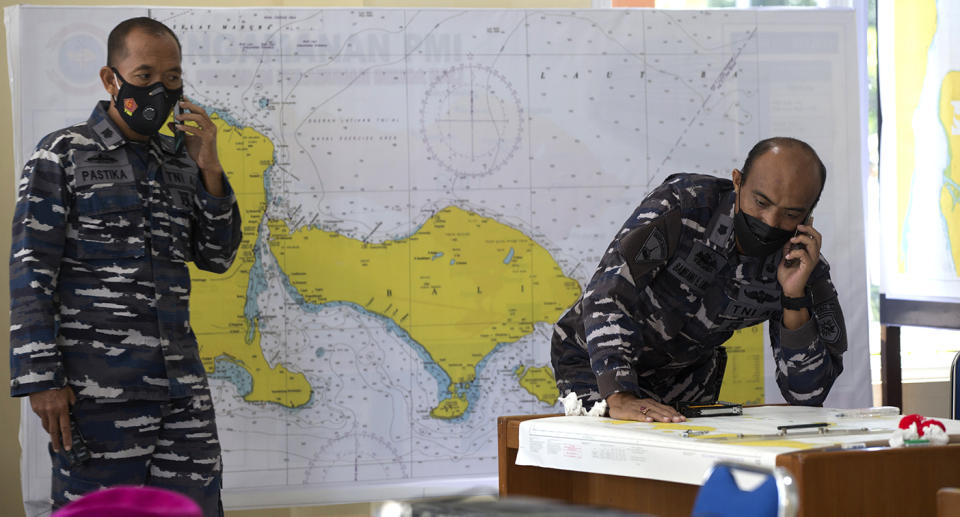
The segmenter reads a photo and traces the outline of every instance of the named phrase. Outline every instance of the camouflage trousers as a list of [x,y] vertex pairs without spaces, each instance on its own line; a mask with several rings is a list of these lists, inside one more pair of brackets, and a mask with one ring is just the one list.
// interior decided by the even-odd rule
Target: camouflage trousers
[[209,391],[197,395],[166,401],[114,400],[79,398],[71,411],[91,456],[85,463],[69,466],[63,454],[50,451],[52,462],[52,500],[54,510],[88,492],[101,488],[118,485],[146,485],[180,492],[194,499],[203,509],[205,517],[222,516],[220,497],[221,479],[221,451],[215,424],[214,411]]

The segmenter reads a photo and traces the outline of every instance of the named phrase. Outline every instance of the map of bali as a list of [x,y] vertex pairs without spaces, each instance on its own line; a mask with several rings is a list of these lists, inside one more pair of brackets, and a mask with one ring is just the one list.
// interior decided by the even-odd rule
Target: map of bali
[[[440,381],[447,383],[446,396],[430,413],[435,418],[461,418],[469,406],[466,395],[481,361],[501,343],[512,343],[533,332],[533,323],[554,323],[580,294],[579,283],[564,274],[544,248],[514,228],[452,205],[439,210],[408,238],[376,243],[349,238],[335,232],[306,227],[292,231],[284,220],[264,219],[266,206],[265,173],[273,164],[274,147],[266,136],[248,127],[233,127],[214,112],[211,117],[218,127],[218,149],[232,186],[243,203],[242,214],[246,230],[236,262],[224,276],[191,268],[193,307],[218,306],[218,310],[195,318],[192,325],[201,342],[201,355],[209,374],[222,375],[233,381],[247,402],[270,402],[293,408],[309,403],[312,390],[307,377],[279,362],[269,365],[262,352],[258,308],[248,300],[257,293],[258,256],[254,247],[264,243],[283,273],[285,286],[298,303],[316,308],[324,304],[345,304],[385,320],[425,353]],[[515,371],[519,385],[548,406],[557,403],[557,392],[551,367],[520,367]],[[762,326],[742,332],[728,347],[737,355],[743,342],[760,343]],[[267,238],[261,241],[261,230],[267,231]]]
[[[580,283],[565,275],[548,251],[522,232],[496,220],[453,205],[438,209],[408,236],[380,242],[354,238],[313,226],[291,227],[290,222],[267,215],[267,189],[277,150],[269,138],[255,129],[233,124],[215,111],[210,116],[218,128],[218,151],[240,204],[245,232],[236,261],[223,276],[191,268],[192,307],[217,307],[195,315],[192,325],[201,345],[201,357],[211,378],[227,380],[246,403],[267,403],[291,409],[307,408],[314,400],[315,388],[300,362],[273,355],[269,361],[261,330],[262,322],[282,319],[283,315],[265,311],[257,301],[270,282],[280,282],[286,301],[311,312],[328,306],[343,306],[381,323],[415,350],[440,387],[436,405],[429,410],[429,418],[454,420],[466,417],[480,366],[501,345],[515,343],[532,334],[537,323],[551,325],[580,295]],[[761,403],[763,391],[755,380],[762,378],[762,325],[739,332],[727,345],[733,358],[724,392],[726,397]],[[516,386],[534,397],[543,412],[556,405],[558,395],[551,366],[518,364],[512,374]],[[325,356],[323,341],[317,347],[317,358]]]
[[[853,59],[852,14],[832,11],[811,16],[810,33],[796,28],[795,12],[739,11],[575,10],[98,8],[30,6],[8,10],[21,63],[40,63],[16,71],[23,147],[31,147],[44,133],[84,119],[103,92],[96,73],[105,57],[104,37],[119,20],[147,14],[169,25],[181,38],[186,96],[206,109],[217,126],[220,157],[240,206],[244,236],[234,265],[222,276],[192,269],[191,319],[212,390],[223,451],[226,502],[229,507],[347,502],[461,493],[479,486],[496,489],[498,415],[560,412],[549,353],[553,324],[584,290],[615,233],[649,191],[674,172],[702,172],[727,177],[753,143],[776,127],[823,140],[810,140],[829,163],[848,163],[835,150],[855,145],[846,130],[824,131],[824,119],[850,129],[848,92],[856,87],[830,75]],[[775,369],[762,325],[743,330],[726,344],[729,356],[721,398],[756,404],[778,390],[770,379]],[[37,439],[27,445],[28,499],[43,502],[49,493],[46,446]],[[826,74],[789,75],[800,50],[811,42],[832,41],[812,54]],[[863,258],[826,249],[837,278],[852,278]],[[832,214],[860,214],[845,196],[839,206],[826,192],[819,215],[830,228]],[[865,297],[855,281],[841,292],[845,309]],[[850,394],[851,366],[833,389]],[[762,77],[784,78],[766,91]],[[780,35],[759,46],[763,34]],[[65,104],[66,110],[32,109]],[[848,319],[848,333],[862,328]]]
[[[241,367],[248,375],[233,376],[246,401],[272,402],[295,409],[310,402],[312,389],[306,377],[280,362],[269,364],[262,352],[258,309],[247,301],[256,294],[257,245],[266,245],[283,272],[283,280],[292,297],[308,307],[342,303],[382,319],[421,349],[446,387],[447,396],[430,412],[435,418],[461,418],[468,408],[467,393],[480,363],[501,343],[512,343],[533,332],[535,322],[553,323],[580,294],[579,283],[565,275],[546,250],[522,233],[494,220],[451,205],[438,211],[409,237],[385,242],[367,242],[309,226],[291,230],[286,221],[264,218],[266,203],[264,172],[273,165],[274,147],[266,136],[250,128],[233,128],[214,113],[221,161],[242,204],[246,231],[238,259],[224,276],[191,269],[194,307],[218,307],[217,311],[196,318],[192,324],[201,344],[202,357],[209,373],[218,374],[218,365],[234,373],[229,364]],[[519,384],[550,406],[556,401],[556,387],[550,383],[527,381]],[[545,371],[534,369],[519,378],[544,376]]]
[[[514,361],[500,389],[528,395],[532,412],[556,412],[557,391],[547,349],[552,325],[577,298],[594,264],[580,263],[580,281],[568,275],[547,249],[528,234],[501,221],[484,194],[483,203],[443,201],[456,191],[455,183],[494,177],[513,160],[525,121],[516,90],[505,76],[489,66],[454,64],[425,76],[417,130],[428,156],[441,169],[425,184],[443,189],[410,231],[385,238],[377,230],[399,214],[391,213],[357,231],[344,228],[345,222],[317,210],[316,203],[330,193],[320,190],[326,171],[319,171],[315,180],[297,182],[293,168],[278,163],[284,154],[268,135],[276,133],[269,125],[258,130],[233,119],[233,112],[205,99],[219,130],[218,145],[222,162],[240,202],[245,233],[236,262],[224,276],[192,269],[192,307],[217,307],[216,311],[196,311],[192,324],[200,342],[202,359],[212,380],[226,380],[242,401],[264,408],[311,409],[327,399],[330,383],[343,386],[345,398],[370,399],[350,393],[340,368],[349,362],[364,376],[397,353],[368,353],[356,359],[366,337],[338,348],[311,330],[318,324],[309,316],[339,309],[387,334],[417,355],[412,367],[427,373],[438,390],[419,418],[468,424],[472,407],[483,392],[491,391],[491,380],[477,377],[493,353],[535,338],[541,343],[539,355]],[[310,151],[339,166],[337,154],[351,154],[358,170],[371,170],[360,164],[377,158],[365,154],[366,147],[394,150],[397,137],[382,133],[398,119],[362,113],[343,115],[345,107],[311,111],[304,124],[318,124],[317,135],[308,138]],[[753,403],[763,402],[763,326],[740,331],[726,346],[731,357],[723,395],[727,399]],[[339,461],[355,462],[354,455],[402,459],[410,455],[386,446],[384,438],[370,432],[371,443],[348,446],[333,457],[302,442],[325,472]],[[631,196],[589,246],[602,248],[636,201]],[[251,410],[229,398],[216,401],[225,433],[242,430],[229,425],[234,415]],[[269,117],[275,110],[275,101],[265,95],[256,99],[256,110]],[[344,418],[344,429],[367,428],[360,417]],[[366,385],[384,395],[388,381],[372,378]],[[313,362],[325,362],[330,371],[320,383]],[[334,447],[342,447],[349,431],[333,434]],[[351,189],[352,203],[375,194]],[[189,27],[175,26],[186,43],[192,41]],[[304,349],[316,349],[307,364],[299,353]],[[354,357],[343,363],[335,359],[345,351]],[[296,417],[295,426],[311,426]],[[291,182],[303,191],[291,193]],[[493,445],[489,431],[484,442]]]
[[883,196],[881,213],[886,227],[896,227],[897,232],[886,248],[890,263],[885,266],[887,273],[886,294],[901,298],[943,298],[957,300],[960,287],[960,62],[953,53],[950,38],[960,20],[960,12],[952,3],[924,0],[908,4],[892,3],[880,18],[884,21],[893,41],[879,67],[896,71],[894,76],[881,78],[890,84],[884,103],[894,103],[886,112],[893,113],[894,124],[885,125],[883,129],[892,144],[880,169],[895,172],[881,176]]

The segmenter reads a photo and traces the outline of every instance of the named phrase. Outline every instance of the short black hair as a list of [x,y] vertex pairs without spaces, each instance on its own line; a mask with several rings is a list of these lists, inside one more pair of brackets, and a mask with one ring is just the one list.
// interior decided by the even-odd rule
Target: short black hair
[[127,55],[126,40],[130,32],[136,29],[142,30],[152,35],[157,36],[170,35],[177,44],[178,50],[182,56],[182,48],[179,40],[174,32],[163,23],[148,17],[136,17],[124,21],[117,25],[110,33],[108,37],[107,47],[107,67],[114,67],[118,61],[123,59]]
[[773,137],[762,140],[753,146],[748,154],[741,171],[741,185],[745,183],[750,169],[754,161],[764,154],[776,147],[792,147],[797,148],[814,158],[818,167],[820,174],[820,189],[814,202],[811,209],[817,205],[825,185],[827,175],[827,171],[825,166],[815,151],[810,145],[803,141],[792,137]]

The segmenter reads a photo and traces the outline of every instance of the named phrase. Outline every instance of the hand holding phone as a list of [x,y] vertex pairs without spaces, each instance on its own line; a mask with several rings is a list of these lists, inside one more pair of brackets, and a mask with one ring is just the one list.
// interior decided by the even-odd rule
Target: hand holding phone
[[[798,265],[800,261],[798,258],[794,258],[790,259],[784,259],[784,266],[788,268],[792,268]],[[801,250],[806,249],[806,245],[802,243],[791,243],[789,247],[789,251],[797,250]],[[812,215],[809,215],[802,224],[808,226],[813,225],[813,219]],[[802,235],[798,228],[797,229],[794,236]]]

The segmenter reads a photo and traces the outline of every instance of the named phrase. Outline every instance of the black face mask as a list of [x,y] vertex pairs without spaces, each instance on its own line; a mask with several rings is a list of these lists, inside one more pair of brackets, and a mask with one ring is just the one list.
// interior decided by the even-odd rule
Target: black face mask
[[118,93],[114,100],[115,107],[124,121],[134,132],[146,136],[151,136],[157,133],[162,127],[172,109],[183,93],[183,87],[173,90],[168,89],[159,81],[147,86],[135,86],[126,81],[115,68],[111,68],[120,83]]
[[745,255],[757,257],[765,257],[781,249],[795,233],[775,227],[771,227],[759,219],[747,214],[741,209],[734,215],[734,232],[741,249]]

